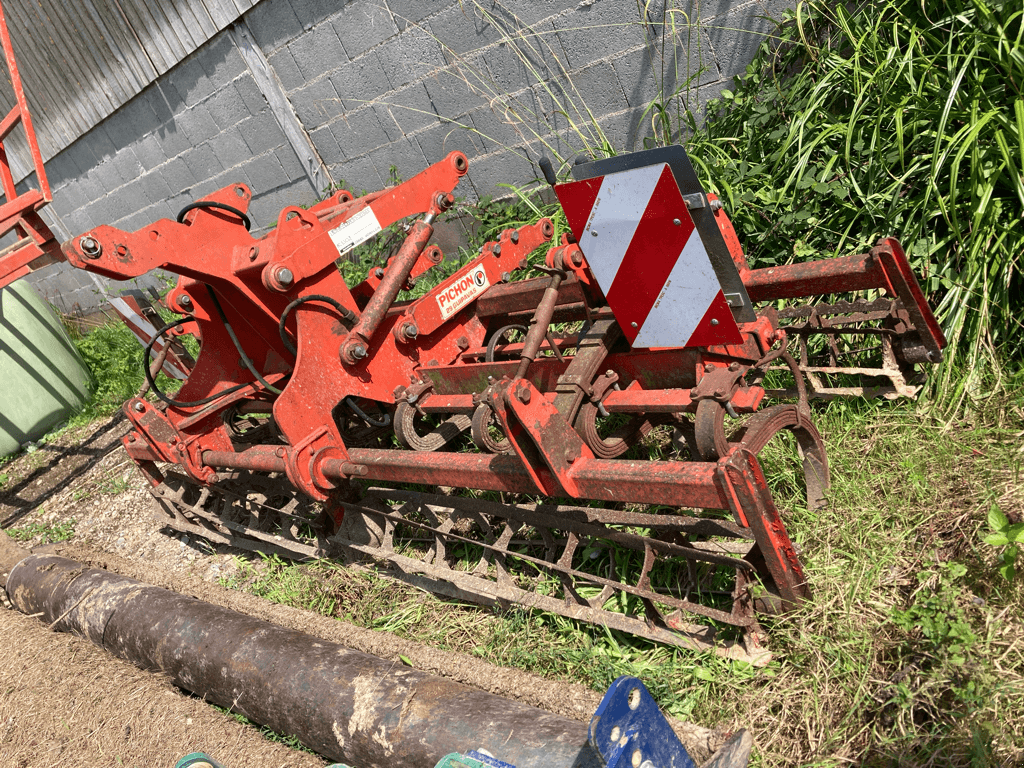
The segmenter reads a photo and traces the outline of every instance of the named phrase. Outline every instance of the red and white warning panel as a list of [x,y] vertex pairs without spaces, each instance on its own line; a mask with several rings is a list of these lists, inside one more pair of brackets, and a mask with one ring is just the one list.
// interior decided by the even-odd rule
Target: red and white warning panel
[[723,291],[668,163],[661,163],[554,186],[579,245],[629,343],[635,347],[687,347],[742,343],[742,339]]

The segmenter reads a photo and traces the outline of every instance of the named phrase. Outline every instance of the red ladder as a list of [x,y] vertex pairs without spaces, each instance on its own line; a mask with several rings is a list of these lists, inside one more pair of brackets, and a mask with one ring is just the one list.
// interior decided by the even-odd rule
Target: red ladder
[[[0,238],[14,231],[18,237],[14,243],[0,250],[0,288],[35,270],[64,259],[54,235],[38,213],[52,198],[42,159],[17,65],[5,16],[0,5],[0,39],[17,103],[0,122],[0,182],[5,200],[0,206]],[[15,127],[20,124],[24,129],[39,188],[27,190],[18,195],[4,142]]]

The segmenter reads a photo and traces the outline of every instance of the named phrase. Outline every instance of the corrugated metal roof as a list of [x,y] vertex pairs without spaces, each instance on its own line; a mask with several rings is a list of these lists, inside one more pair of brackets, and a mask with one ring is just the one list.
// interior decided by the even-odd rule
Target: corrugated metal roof
[[[254,5],[256,0],[11,0],[2,1],[43,158],[51,158],[105,118]],[[5,114],[15,105],[6,71],[2,72],[8,86],[0,89],[0,109]],[[25,145],[18,131],[7,139],[8,151],[27,160]]]

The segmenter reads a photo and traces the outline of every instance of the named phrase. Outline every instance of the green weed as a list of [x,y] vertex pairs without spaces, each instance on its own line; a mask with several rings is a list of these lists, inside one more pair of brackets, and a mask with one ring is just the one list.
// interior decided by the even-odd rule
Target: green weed
[[75,522],[73,518],[62,522],[49,525],[37,522],[28,523],[24,525],[6,529],[6,533],[12,538],[18,541],[27,541],[39,538],[39,544],[54,543],[70,540],[74,536],[75,530]]

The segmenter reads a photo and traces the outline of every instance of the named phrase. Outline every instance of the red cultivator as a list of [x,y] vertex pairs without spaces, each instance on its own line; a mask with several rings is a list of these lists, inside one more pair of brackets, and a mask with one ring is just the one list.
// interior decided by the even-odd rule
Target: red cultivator
[[[750,271],[724,210],[699,187],[683,149],[675,147],[574,166],[575,181],[554,186],[572,229],[549,248],[543,264],[532,267],[528,257],[555,235],[550,220],[503,232],[471,261],[415,301],[397,299],[443,257],[430,241],[434,219],[449,208],[468,161],[457,151],[403,184],[355,199],[343,190],[309,209],[286,208],[269,234],[256,240],[248,233],[249,188],[232,185],[188,207],[178,216],[130,233],[103,226],[63,245],[72,265],[121,280],[159,268],[182,275],[165,304],[181,316],[159,334],[193,334],[203,347],[186,383],[173,398],[152,388],[167,407],[136,397],[124,407],[133,427],[124,446],[151,482],[168,526],[223,543],[308,557],[372,558],[393,575],[466,600],[534,607],[671,643],[756,659],[759,612],[784,610],[808,597],[805,573],[765,481],[758,455],[777,433],[791,431],[799,447],[810,505],[820,503],[829,481],[825,450],[808,408],[808,397],[854,393],[852,374],[871,377],[871,392],[894,396],[914,392],[916,363],[938,362],[945,342],[895,239],[884,240],[867,255]],[[407,221],[404,243],[389,261],[353,288],[345,284],[336,262],[384,228]],[[885,294],[879,299],[776,310],[777,300],[871,290]],[[797,403],[763,406],[766,377],[789,382]],[[715,639],[716,626],[741,627],[740,642]],[[442,486],[433,493],[387,488],[384,483]],[[542,276],[516,280],[530,269]]]

